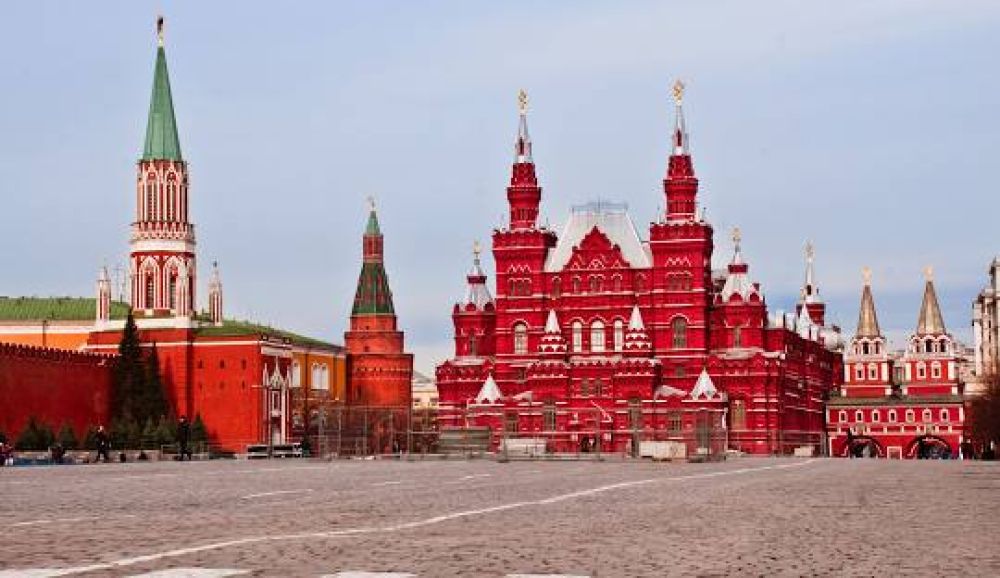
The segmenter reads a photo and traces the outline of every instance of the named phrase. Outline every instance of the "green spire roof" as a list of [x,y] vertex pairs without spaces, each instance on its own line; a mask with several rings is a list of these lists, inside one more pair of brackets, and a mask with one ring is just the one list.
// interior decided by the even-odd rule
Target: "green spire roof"
[[182,159],[173,106],[165,53],[162,43],[158,48],[154,76],[145,143],[142,160],[166,160],[181,161]]
[[368,220],[365,232],[365,235],[372,236],[376,236],[381,235],[380,229],[377,217],[376,212],[373,208],[370,212],[369,220]]
[[358,284],[352,311],[352,315],[376,315],[380,314],[393,315],[394,311],[392,296],[384,266],[381,262],[371,261],[365,261],[363,265]]

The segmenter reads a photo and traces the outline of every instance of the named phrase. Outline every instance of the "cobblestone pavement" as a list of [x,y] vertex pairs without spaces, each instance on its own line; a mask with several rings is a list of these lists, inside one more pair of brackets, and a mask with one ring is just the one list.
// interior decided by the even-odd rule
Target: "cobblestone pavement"
[[1000,575],[1000,464],[975,462],[757,459],[745,458],[718,464],[658,464],[639,462],[358,461],[329,463],[304,461],[123,464],[0,469],[0,576],[325,576],[365,576],[358,572],[384,572],[404,576],[504,576],[522,574],[596,576],[739,575]]

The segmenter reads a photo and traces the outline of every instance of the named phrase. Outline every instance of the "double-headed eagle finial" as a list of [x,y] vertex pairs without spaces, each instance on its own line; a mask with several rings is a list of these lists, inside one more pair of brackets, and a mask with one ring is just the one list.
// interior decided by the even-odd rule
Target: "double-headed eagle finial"
[[157,40],[159,45],[162,46],[164,37],[164,18],[161,14],[157,16],[156,24]]
[[684,95],[685,85],[680,79],[676,79],[674,83],[672,88],[672,92],[673,98],[677,106],[679,106],[682,104]]

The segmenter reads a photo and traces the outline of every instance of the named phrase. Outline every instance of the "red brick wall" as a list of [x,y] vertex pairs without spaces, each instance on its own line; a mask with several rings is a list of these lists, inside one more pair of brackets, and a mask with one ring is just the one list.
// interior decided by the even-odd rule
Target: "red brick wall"
[[51,426],[57,434],[64,422],[70,424],[81,442],[89,426],[108,423],[112,375],[113,356],[90,354],[5,344],[0,344],[0,431],[4,431],[12,440],[22,431],[31,416]]

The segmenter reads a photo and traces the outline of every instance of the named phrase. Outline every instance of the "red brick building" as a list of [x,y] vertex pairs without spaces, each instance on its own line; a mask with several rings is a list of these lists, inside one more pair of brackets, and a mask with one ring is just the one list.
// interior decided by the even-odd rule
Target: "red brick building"
[[957,345],[944,324],[931,274],[928,268],[924,294],[916,329],[909,339],[906,349],[902,353],[889,352],[887,341],[879,326],[871,285],[870,271],[866,270],[857,328],[845,354],[843,383],[838,396],[832,397],[828,405],[829,450],[831,455],[846,456],[853,450],[855,454],[875,457],[908,458],[920,457],[921,449],[926,457],[957,456],[961,448],[965,421],[964,388],[959,375],[959,358]]
[[533,161],[523,93],[511,178],[507,191],[510,224],[493,231],[492,244],[497,276],[495,298],[489,293],[477,251],[464,300],[454,306],[455,356],[436,368],[442,428],[477,425],[547,437],[555,449],[572,449],[583,437],[598,434],[601,449],[618,452],[640,439],[685,438],[707,423],[714,430],[728,432],[728,446],[752,453],[787,452],[800,445],[822,446],[825,396],[841,381],[840,330],[825,326],[825,309],[813,276],[812,253],[809,249],[805,282],[795,315],[769,315],[761,286],[749,277],[749,266],[741,257],[739,232],[734,233],[734,250],[724,271],[713,270],[714,230],[697,206],[698,188],[681,104],[682,86],[676,86],[676,123],[663,184],[666,211],[650,223],[646,239],[641,238],[624,204],[599,203],[575,207],[560,233],[538,224],[541,190]]
[[413,371],[413,355],[404,352],[404,333],[398,329],[391,291],[384,265],[383,239],[373,201],[363,239],[363,261],[353,305],[349,329],[345,334],[345,346],[348,357],[348,403],[359,406],[369,406],[409,408],[411,404],[411,386]]

